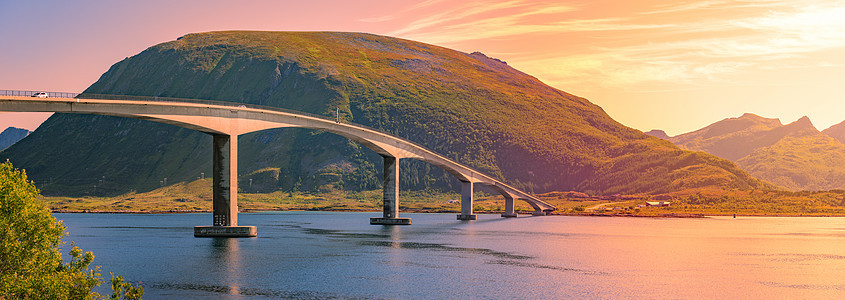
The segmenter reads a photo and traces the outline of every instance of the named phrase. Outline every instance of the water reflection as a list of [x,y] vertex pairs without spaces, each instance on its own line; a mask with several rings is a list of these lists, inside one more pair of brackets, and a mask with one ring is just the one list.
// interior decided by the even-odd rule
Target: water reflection
[[391,243],[391,248],[397,249],[401,249],[402,231],[401,226],[382,226],[380,231]]
[[210,238],[208,241],[209,257],[213,265],[215,265],[222,282],[226,283],[228,288],[227,294],[234,295],[241,295],[241,287],[244,281],[243,274],[242,256],[240,248],[241,239],[237,238]]
[[457,223],[453,214],[413,214],[414,226],[373,226],[361,221],[368,216],[358,213],[294,213],[248,214],[263,232],[260,239],[200,239],[184,234],[207,217],[187,215],[61,215],[71,234],[69,241],[95,253],[103,271],[124,275],[131,280],[142,282],[149,299],[386,298],[524,298],[535,299],[558,298],[769,298],[773,295],[784,298],[845,298],[845,285],[841,279],[845,264],[845,218],[767,218],[733,217],[693,219],[571,217],[531,217],[507,219],[481,214],[477,222]]
[[[403,226],[383,226],[379,231],[387,237],[385,243],[389,245],[387,248],[387,252],[384,258],[387,265],[394,267],[400,268],[407,263],[406,252],[402,250]],[[400,271],[397,270],[393,272]]]

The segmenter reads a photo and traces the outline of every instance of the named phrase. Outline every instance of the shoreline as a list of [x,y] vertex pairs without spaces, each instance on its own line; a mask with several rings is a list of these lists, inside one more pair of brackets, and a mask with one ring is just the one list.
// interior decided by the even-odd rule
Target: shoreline
[[[690,213],[668,213],[653,215],[621,214],[579,213],[553,213],[548,216],[569,216],[592,217],[620,217],[643,218],[696,218],[719,217],[729,217],[733,216],[740,217],[845,217],[845,215],[816,215],[794,214],[712,214]],[[163,210],[151,211],[129,210],[79,210],[58,209],[50,211],[53,213],[79,213],[102,214],[175,214],[198,213],[212,213],[212,210]],[[382,212],[377,210],[351,209],[262,209],[260,210],[243,210],[238,213],[254,213],[267,212],[290,211],[309,211],[332,212],[370,212],[377,213]],[[446,210],[404,210],[403,213],[460,213],[460,211]],[[501,212],[489,211],[476,212],[476,214],[501,214]],[[531,212],[526,211],[516,213],[530,216]]]

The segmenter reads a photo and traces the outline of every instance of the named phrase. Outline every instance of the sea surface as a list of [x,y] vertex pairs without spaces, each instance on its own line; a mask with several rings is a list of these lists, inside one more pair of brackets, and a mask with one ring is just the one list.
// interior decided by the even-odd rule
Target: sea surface
[[258,238],[193,238],[193,225],[211,225],[211,214],[55,214],[68,228],[66,253],[71,241],[86,251],[92,251],[105,279],[114,273],[145,287],[145,299],[345,299],[352,298],[385,299],[473,299],[670,298],[845,298],[845,218],[714,217],[693,219],[667,218],[528,216],[508,220],[497,215],[479,215],[477,221],[457,221],[454,214],[401,214],[414,219],[411,226],[368,225],[369,217],[378,217],[381,213],[315,212],[240,213],[239,224],[258,226]]

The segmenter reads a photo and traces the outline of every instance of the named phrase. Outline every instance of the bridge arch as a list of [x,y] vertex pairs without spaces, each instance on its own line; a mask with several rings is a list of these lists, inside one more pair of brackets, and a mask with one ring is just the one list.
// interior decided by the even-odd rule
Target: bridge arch
[[[299,112],[231,103],[206,101],[176,102],[145,99],[119,100],[69,98],[37,98],[14,96],[0,96],[0,111],[32,111],[106,115],[146,120],[178,126],[210,134],[214,137],[214,169],[215,182],[214,203],[215,209],[214,224],[220,226],[237,226],[237,135],[269,129],[297,127],[324,131],[346,137],[359,143],[381,155],[385,161],[384,202],[384,218],[374,218],[377,224],[402,224],[406,222],[398,218],[398,160],[408,158],[420,160],[441,168],[462,182],[462,212],[458,219],[474,219],[472,212],[472,198],[473,184],[480,183],[490,187],[503,195],[506,200],[506,211],[503,216],[516,216],[513,210],[513,200],[518,199],[526,202],[535,209],[534,215],[543,215],[553,211],[555,207],[525,192],[512,187],[484,174],[453,161],[417,144],[365,126],[341,122]],[[221,207],[227,207],[218,211],[218,202]]]

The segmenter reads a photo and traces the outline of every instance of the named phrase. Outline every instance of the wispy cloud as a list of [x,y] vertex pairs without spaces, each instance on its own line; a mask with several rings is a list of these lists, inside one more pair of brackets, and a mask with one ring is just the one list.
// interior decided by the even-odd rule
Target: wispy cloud
[[533,13],[525,13],[525,14],[480,20],[446,27],[451,31],[457,31],[456,33],[444,35],[452,38],[444,38],[445,40],[474,39],[478,39],[509,36],[532,33],[565,33],[599,31],[623,31],[662,28],[672,27],[672,24],[639,24],[625,23],[624,19],[618,18],[594,19],[580,19],[539,24],[527,24],[520,21],[527,17],[533,15]]
[[770,52],[781,53],[802,53],[811,52],[833,48],[845,47],[845,2],[841,1],[828,5],[811,6],[799,8],[793,11],[771,12],[764,16],[739,20],[733,23],[737,26],[764,33],[758,40],[762,40],[762,36],[769,36],[768,43],[760,41]]
[[535,53],[530,56],[517,53],[504,59],[557,86],[582,85],[625,87],[645,82],[689,83],[704,81],[721,84],[729,82],[730,74],[788,64],[796,65],[796,59],[809,59],[814,53],[845,47],[845,1],[813,0],[758,0],[740,1],[710,0],[678,2],[670,1],[623,10],[608,9],[597,4],[582,2],[513,0],[502,2],[433,0],[423,2],[387,19],[394,20],[410,19],[406,24],[387,34],[448,46],[477,41],[489,42],[499,39],[524,43],[524,47],[559,47],[552,51],[525,51]]
[[370,23],[374,23],[390,21],[395,19],[395,16],[389,15],[387,16],[368,18],[358,19],[357,21]]
[[381,16],[383,17],[368,18],[360,19],[356,20],[360,22],[373,23],[385,22],[390,21],[396,19],[396,17],[394,16]]
[[[706,81],[715,84],[725,84],[729,82],[730,75],[755,69],[759,70],[797,67],[801,61],[806,61],[806,68],[820,65],[812,60],[815,53],[845,48],[845,5],[842,1],[799,7],[788,5],[781,1],[768,1],[764,3],[738,3],[746,8],[754,6],[767,8],[715,20],[663,23],[658,26],[627,27],[644,31],[641,36],[651,37],[646,42],[636,41],[627,44],[607,46],[592,46],[589,54],[571,56],[531,58],[518,62],[530,67],[546,66],[547,72],[538,76],[551,79],[554,84],[569,85],[585,84],[584,78],[616,87],[629,86],[643,82],[664,82],[687,83]],[[618,19],[590,24],[584,28],[568,27],[574,30],[601,30],[603,25],[608,30],[614,30],[614,26],[625,28],[623,21],[637,23],[635,19]],[[712,9],[720,4],[725,10],[724,3],[713,1],[705,3],[694,3],[671,8],[672,12],[693,12],[700,9]],[[663,12],[670,13],[670,8],[665,8]]]
[[394,14],[377,17],[358,19],[355,21],[370,23],[374,23],[390,21],[397,19],[399,14],[405,13],[432,6],[449,1],[450,0],[427,0],[406,8]]
[[512,9],[524,6],[523,1],[508,1],[496,3],[470,2],[450,9],[444,12],[437,13],[414,21],[407,26],[392,32],[391,34],[400,35],[437,28],[442,25],[451,26],[461,26],[454,23],[466,24],[466,20],[471,20],[471,17],[475,17],[487,13]]
[[408,8],[407,10],[413,10],[431,6],[436,5],[440,3],[446,2],[449,0],[427,0],[414,5]]
[[653,14],[658,14],[677,13],[698,10],[705,8],[709,8],[721,4],[723,4],[730,1],[695,1],[691,2],[685,2],[675,3],[660,5],[656,5],[653,10],[644,11],[639,13],[644,15]]

